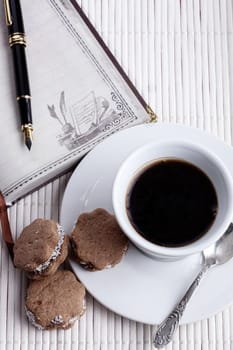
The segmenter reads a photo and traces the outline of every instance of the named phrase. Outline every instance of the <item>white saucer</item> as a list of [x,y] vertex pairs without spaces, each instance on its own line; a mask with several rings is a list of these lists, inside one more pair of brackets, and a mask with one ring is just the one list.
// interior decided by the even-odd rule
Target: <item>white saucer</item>
[[[200,270],[200,254],[175,262],[160,262],[147,257],[131,245],[122,262],[115,267],[98,272],[89,272],[85,270],[76,263],[71,261],[72,268],[89,292],[101,303],[115,312],[130,319],[149,324],[159,324],[168,314],[183,295],[186,289]],[[120,164],[126,156],[138,146],[144,144],[148,141],[159,141],[167,139],[186,139],[207,145],[226,163],[233,174],[233,155],[232,148],[216,138],[205,132],[184,126],[165,123],[161,124],[149,124],[137,126],[121,131],[106,139],[95,148],[83,159],[74,172],[69,182],[65,192],[62,204],[60,220],[66,231],[70,233],[79,214],[93,210],[99,206],[112,212],[111,193],[114,177]],[[208,272],[187,307],[182,319],[182,323],[192,322],[208,317],[221,310],[233,301],[233,260]]]

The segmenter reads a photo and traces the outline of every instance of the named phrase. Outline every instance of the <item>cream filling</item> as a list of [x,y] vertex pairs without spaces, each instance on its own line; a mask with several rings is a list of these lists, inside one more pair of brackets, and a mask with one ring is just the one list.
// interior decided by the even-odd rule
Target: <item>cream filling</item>
[[51,256],[50,256],[48,260],[38,266],[37,267],[37,268],[33,270],[33,273],[38,274],[42,273],[42,272],[48,268],[53,261],[57,259],[57,258],[61,253],[61,249],[64,242],[65,234],[65,233],[61,225],[57,224],[57,231],[60,237]]
[[62,316],[60,315],[56,315],[58,316],[54,316],[56,317],[50,322],[55,325],[59,325],[63,323],[64,322]]
[[[110,263],[106,265],[103,269],[110,269],[114,267],[116,265],[121,262],[121,261],[125,255],[128,249],[128,243],[127,245],[122,251],[122,255],[121,259],[117,263],[113,264]],[[84,260],[79,260],[80,265],[84,266],[82,267],[86,269],[91,269],[91,270],[95,269],[95,265],[91,264],[93,263],[82,261]]]
[[25,309],[26,315],[31,324],[37,328],[41,330],[43,330],[46,328],[42,326],[36,322],[36,318],[34,314],[25,306]]
[[[55,325],[62,325],[62,328],[65,328],[69,326],[74,324],[84,313],[86,309],[86,304],[84,299],[83,302],[83,309],[80,315],[75,316],[70,318],[68,322],[64,323],[63,317],[60,315],[56,315],[53,320],[50,321],[50,324]],[[36,321],[36,318],[34,314],[25,306],[25,309],[26,315],[31,324],[37,328],[41,330],[45,330],[47,328],[42,326]]]

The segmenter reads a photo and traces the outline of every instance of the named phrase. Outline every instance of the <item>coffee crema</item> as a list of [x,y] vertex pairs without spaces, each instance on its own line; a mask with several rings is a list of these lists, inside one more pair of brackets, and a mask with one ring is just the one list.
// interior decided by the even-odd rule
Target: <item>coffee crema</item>
[[216,191],[209,177],[200,169],[194,165],[185,161],[177,159],[168,158],[154,162],[143,168],[141,172],[137,175],[130,185],[126,200],[127,212],[130,221],[138,233],[150,242],[163,246],[172,247],[177,247],[186,245],[198,239],[205,234],[214,222],[218,208],[218,203]]

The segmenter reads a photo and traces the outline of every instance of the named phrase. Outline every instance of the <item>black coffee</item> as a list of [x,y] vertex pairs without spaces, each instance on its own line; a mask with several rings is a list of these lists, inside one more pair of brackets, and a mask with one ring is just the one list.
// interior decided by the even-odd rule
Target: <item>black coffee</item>
[[129,219],[137,231],[146,239],[159,245],[172,247],[183,246],[196,240],[204,234],[212,224],[216,216],[218,205],[217,196],[213,184],[207,175],[201,170],[190,163],[179,160],[169,159],[165,159],[154,163],[150,165],[141,172],[135,180],[129,190],[127,198],[127,208]]

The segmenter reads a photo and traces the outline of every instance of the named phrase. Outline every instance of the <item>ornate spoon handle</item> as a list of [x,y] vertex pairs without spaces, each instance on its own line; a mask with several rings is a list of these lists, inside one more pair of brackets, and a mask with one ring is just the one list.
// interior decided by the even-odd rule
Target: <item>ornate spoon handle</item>
[[200,282],[202,278],[205,273],[210,267],[210,265],[204,265],[202,269],[198,275],[188,289],[184,296],[171,313],[161,324],[157,330],[157,331],[154,338],[153,343],[156,348],[161,348],[168,344],[173,338],[174,335],[179,325],[179,322],[182,316],[187,304]]

